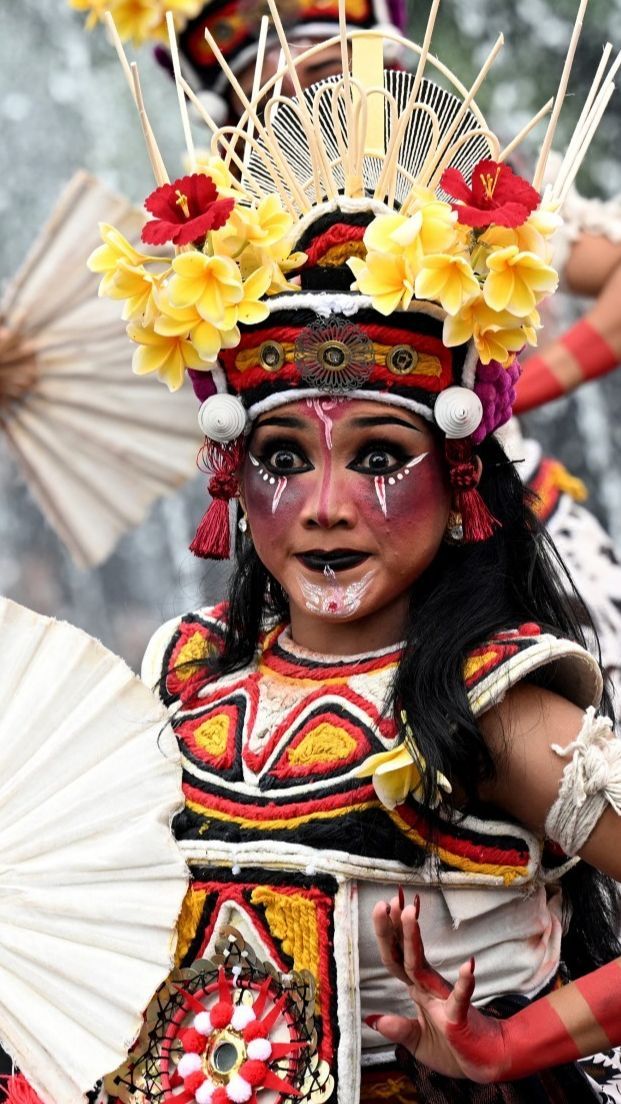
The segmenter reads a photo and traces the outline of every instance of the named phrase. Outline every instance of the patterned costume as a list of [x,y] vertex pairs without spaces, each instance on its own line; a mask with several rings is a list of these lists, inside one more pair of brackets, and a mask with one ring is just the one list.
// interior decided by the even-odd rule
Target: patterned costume
[[[372,900],[394,894],[399,883],[419,887],[429,921],[425,930],[429,956],[452,979],[467,947],[478,946],[478,1000],[493,1006],[508,991],[526,999],[553,982],[558,972],[561,926],[558,881],[574,861],[514,823],[470,815],[454,820],[426,815],[412,796],[392,811],[381,806],[370,779],[358,776],[363,761],[400,743],[394,722],[382,713],[400,648],[344,659],[313,655],[294,644],[285,625],[264,632],[254,663],[247,668],[211,682],[200,663],[221,649],[227,607],[219,605],[166,624],[155,634],[144,660],[143,679],[161,688],[183,755],[185,810],[176,818],[175,831],[193,875],[179,925],[178,961],[189,977],[206,973],[228,939],[233,957],[241,946],[254,966],[244,983],[255,1002],[267,975],[277,989],[287,977],[304,978],[304,1050],[289,1050],[281,1022],[277,1018],[265,1037],[282,1043],[279,1062],[265,1061],[257,1076],[297,1077],[309,1102],[389,1099],[396,1102],[416,1099],[409,1078],[392,1068],[393,1052],[360,1023],[363,1015],[408,1001],[401,985],[382,976],[367,928]],[[602,688],[599,668],[578,645],[542,634],[535,624],[500,634],[467,656],[463,674],[474,715],[491,708],[518,680],[540,677],[583,707],[597,703]],[[158,1020],[149,1009],[146,1032],[132,1055],[132,1066],[106,1082],[109,1092],[137,1100],[146,1087],[150,1099],[163,1100],[162,1078],[169,1056],[158,1035]],[[254,1052],[240,1030],[233,1031],[212,1013],[220,998],[217,985],[209,992],[199,981],[202,1009],[209,1014],[205,1069],[217,1077],[218,1046],[237,1048],[231,1070],[218,1074],[223,1085],[244,1071]],[[191,1000],[168,985],[154,1000],[168,1026],[168,1045],[194,1045],[177,1031],[168,1003],[174,1002],[179,1023]],[[567,1085],[585,1093],[571,1099],[590,1099],[582,1074],[572,1073]]]

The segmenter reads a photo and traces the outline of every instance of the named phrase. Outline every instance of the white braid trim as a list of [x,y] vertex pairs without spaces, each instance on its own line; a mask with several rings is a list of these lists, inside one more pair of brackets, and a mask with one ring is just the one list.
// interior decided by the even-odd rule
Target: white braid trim
[[594,706],[586,710],[582,727],[576,739],[564,748],[554,743],[550,748],[563,759],[571,758],[563,773],[558,797],[549,812],[545,826],[547,836],[560,845],[567,855],[572,856],[580,851],[608,805],[621,817],[621,740],[616,739],[612,731],[612,723],[609,718],[596,715]]

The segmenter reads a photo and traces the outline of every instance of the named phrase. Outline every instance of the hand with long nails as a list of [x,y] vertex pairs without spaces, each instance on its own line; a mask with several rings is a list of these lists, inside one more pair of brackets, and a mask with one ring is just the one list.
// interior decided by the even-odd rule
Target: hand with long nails
[[373,910],[373,925],[384,967],[407,986],[415,1006],[412,1018],[390,1014],[370,1016],[364,1022],[392,1042],[406,1047],[418,1061],[447,1076],[462,1078],[481,1083],[499,1080],[507,1064],[503,1022],[480,1013],[471,1004],[475,983],[473,958],[462,966],[456,983],[452,987],[426,960],[418,919],[420,908],[419,898],[415,897],[413,905],[406,905],[401,886],[398,895],[387,904],[380,901]]

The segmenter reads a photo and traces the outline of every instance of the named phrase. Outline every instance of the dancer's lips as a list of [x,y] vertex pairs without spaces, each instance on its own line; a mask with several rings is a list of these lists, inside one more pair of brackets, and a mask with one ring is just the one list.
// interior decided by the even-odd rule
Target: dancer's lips
[[368,553],[347,549],[340,549],[329,551],[316,549],[303,553],[299,553],[297,557],[310,571],[323,572],[328,568],[335,573],[352,569],[358,566],[370,557]]

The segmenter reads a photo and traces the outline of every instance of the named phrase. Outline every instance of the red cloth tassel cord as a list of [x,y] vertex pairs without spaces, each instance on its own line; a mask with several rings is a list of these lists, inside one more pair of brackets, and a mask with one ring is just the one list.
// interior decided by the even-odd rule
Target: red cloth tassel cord
[[602,377],[614,369],[619,363],[621,358],[598,331],[584,318],[560,338],[559,342],[567,351],[572,359],[567,365],[554,369],[547,363],[545,356],[540,354],[529,358],[516,385],[516,400],[514,404],[514,413],[519,414],[544,405],[574,390],[584,382]]
[[239,472],[244,456],[244,440],[243,436],[231,442],[223,444],[216,442],[206,441],[199,455],[199,467],[212,474],[208,486],[211,501],[198,527],[189,549],[199,558],[221,560],[228,559],[230,555],[230,502],[239,495]]
[[473,459],[472,448],[469,440],[457,440],[447,438],[445,442],[445,453],[449,467],[449,475],[453,496],[454,507],[461,514],[464,543],[474,543],[487,540],[493,535],[494,529],[501,524],[490,512],[478,490],[479,470]]
[[1,1104],[42,1104],[41,1099],[29,1083],[23,1074],[19,1073],[14,1074],[0,1079],[0,1096]]

